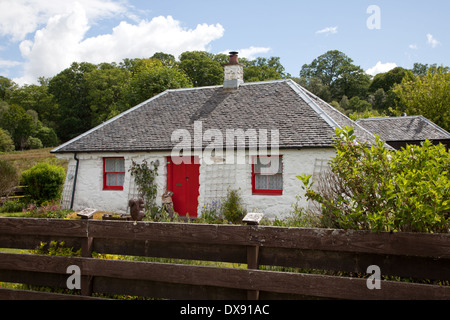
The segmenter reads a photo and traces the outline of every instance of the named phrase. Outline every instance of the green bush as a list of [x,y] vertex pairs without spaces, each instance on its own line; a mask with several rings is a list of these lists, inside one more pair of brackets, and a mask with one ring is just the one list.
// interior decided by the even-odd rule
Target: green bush
[[241,197],[239,193],[239,190],[235,190],[231,189],[232,190],[228,190],[227,196],[222,205],[222,211],[224,218],[233,223],[239,223],[245,215],[247,210],[243,206]]
[[39,138],[33,137],[29,137],[27,141],[27,147],[30,149],[38,149],[43,148],[43,146],[42,142]]
[[328,183],[332,188],[324,188],[319,186],[318,191],[312,190],[311,176],[299,176],[303,183],[307,198],[321,204],[322,210],[322,220],[326,227],[350,229],[361,229],[379,231],[428,232],[448,233],[450,228],[450,152],[442,145],[434,145],[427,140],[420,146],[411,145],[399,151],[389,151],[378,138],[375,145],[357,143],[352,129],[346,128],[335,132],[338,138],[335,146],[337,154],[330,162],[331,170]]
[[0,213],[9,213],[22,212],[22,210],[26,205],[22,202],[18,200],[6,200],[0,207]]
[[40,204],[46,201],[51,201],[59,198],[61,193],[65,178],[65,170],[61,167],[45,163],[38,163],[38,164],[22,173],[22,184],[26,186],[25,191],[27,196],[33,201]]
[[18,175],[16,170],[14,166],[9,162],[5,160],[0,159],[0,196],[2,195],[8,190],[13,187],[17,185],[18,179]]
[[5,130],[1,128],[0,129],[0,152],[7,152],[14,151],[15,148],[14,143],[9,133]]

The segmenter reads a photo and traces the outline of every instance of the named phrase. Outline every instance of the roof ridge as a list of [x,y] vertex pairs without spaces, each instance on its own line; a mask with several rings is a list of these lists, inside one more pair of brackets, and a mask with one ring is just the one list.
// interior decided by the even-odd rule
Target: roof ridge
[[341,129],[343,128],[330,116],[303,91],[307,89],[305,89],[299,85],[294,81],[291,79],[286,79],[286,82],[304,101],[306,103],[329,125],[334,129],[338,128]]

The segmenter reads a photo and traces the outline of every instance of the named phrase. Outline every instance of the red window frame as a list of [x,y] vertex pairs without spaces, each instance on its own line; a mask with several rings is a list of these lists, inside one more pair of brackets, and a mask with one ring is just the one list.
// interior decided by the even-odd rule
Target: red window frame
[[125,174],[125,171],[106,171],[106,161],[110,159],[125,159],[122,157],[107,157],[103,158],[103,190],[108,190],[123,191],[124,188],[122,184],[122,186],[108,186],[107,183],[107,174],[118,174],[122,173]]
[[[283,189],[279,189],[275,190],[271,189],[256,189],[256,177],[257,175],[261,175],[261,173],[259,173],[255,172],[255,164],[258,158],[260,158],[263,156],[253,156],[252,159],[252,194],[255,195],[282,195],[283,193]],[[281,169],[281,173],[276,173],[276,175],[283,175],[284,168],[283,167],[283,163],[282,162]],[[279,157],[281,162],[282,161],[282,157],[281,155],[277,157]],[[264,156],[267,157],[269,156]]]

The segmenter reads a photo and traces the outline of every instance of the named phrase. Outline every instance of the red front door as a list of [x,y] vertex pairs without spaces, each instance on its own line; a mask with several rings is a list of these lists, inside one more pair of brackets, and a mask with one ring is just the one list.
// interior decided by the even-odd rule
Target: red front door
[[167,189],[175,193],[172,197],[175,212],[176,212],[181,216],[197,217],[199,190],[199,171],[200,165],[197,157],[187,157],[183,158],[183,162],[180,164],[175,164],[169,156],[167,159]]

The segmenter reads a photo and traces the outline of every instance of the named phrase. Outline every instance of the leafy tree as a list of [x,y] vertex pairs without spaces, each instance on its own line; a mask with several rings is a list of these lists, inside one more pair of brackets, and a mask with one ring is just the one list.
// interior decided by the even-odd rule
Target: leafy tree
[[95,69],[85,74],[84,79],[85,79],[91,116],[91,127],[94,127],[111,118],[123,111],[125,111],[122,105],[123,97],[125,89],[129,82],[132,74],[127,70],[119,67],[113,64],[102,63]]
[[313,190],[310,175],[299,176],[306,191],[306,197],[319,203],[322,209],[322,224],[327,227],[350,229],[362,229],[376,231],[435,232],[448,233],[450,226],[450,164],[450,152],[442,145],[434,145],[428,141],[419,146],[409,146],[399,151],[389,151],[379,139],[372,145],[357,142],[352,128],[336,129],[336,156],[330,160],[331,171]]
[[245,62],[246,67],[244,70],[244,82],[253,82],[282,79],[285,75],[284,72],[285,70],[280,61],[280,57],[272,57],[269,59],[260,57],[252,61]]
[[450,67],[445,66],[441,65],[442,66],[437,66],[437,64],[427,65],[429,64],[414,63],[413,69],[411,70],[414,75],[417,76],[422,76],[427,75],[428,72],[434,73],[438,71],[444,72],[448,72],[450,71]]
[[59,106],[57,133],[61,140],[66,141],[90,129],[92,124],[92,114],[90,106],[88,83],[85,78],[86,74],[96,69],[95,65],[88,63],[78,63],[74,62],[71,66],[58,74],[49,81],[48,90],[54,97]]
[[13,104],[8,107],[6,111],[3,111],[0,115],[0,127],[1,127],[9,132],[14,142],[15,148],[23,150],[27,145],[28,138],[33,135],[36,129],[36,125],[34,120],[32,116],[25,111],[22,107]]
[[177,64],[175,57],[173,55],[164,53],[163,52],[160,52],[156,53],[150,58],[155,59],[156,59],[162,62],[163,66],[170,67],[174,67],[178,66],[178,62]]
[[47,126],[54,127],[57,120],[58,106],[52,96],[48,91],[48,87],[45,85],[25,85],[10,92],[8,102],[11,104],[15,104],[20,105],[23,109],[36,111],[39,116],[39,120]]
[[9,152],[14,150],[14,143],[8,131],[4,130],[5,129],[0,128],[0,152]]
[[17,84],[16,84],[11,80],[5,77],[1,76],[0,77],[0,100],[7,101],[9,97],[9,95],[11,91],[16,89],[17,88]]
[[223,68],[220,62],[215,59],[214,55],[206,52],[200,51],[194,51],[190,52],[185,52],[181,54],[179,58],[180,62],[179,65],[180,69],[184,71],[190,79],[194,87],[209,86],[215,85],[219,85],[223,83]]
[[131,107],[140,103],[166,90],[171,89],[185,88],[192,87],[192,84],[189,78],[180,70],[174,67],[166,67],[158,60],[151,59],[137,68],[136,73],[130,81],[124,98],[128,106]]
[[393,90],[396,97],[396,110],[398,114],[405,113],[409,115],[422,115],[448,131],[450,131],[450,72],[445,72],[441,69],[434,72],[429,72],[424,76],[418,76],[410,78],[404,78],[401,84],[395,86]]
[[359,96],[362,98],[366,97],[368,87],[370,83],[370,76],[366,74],[362,68],[353,64],[353,60],[340,51],[335,50],[329,51],[313,60],[311,64],[304,64],[300,72],[300,77],[303,77],[308,83],[312,78],[317,78],[321,80],[322,84],[329,87],[331,91],[333,99],[341,100],[344,95],[348,97]]
[[401,67],[397,67],[385,73],[377,74],[372,81],[369,87],[369,92],[374,93],[379,89],[383,89],[386,94],[389,91],[393,88],[395,84],[401,83],[404,78],[413,76],[413,73],[409,70],[405,69]]

